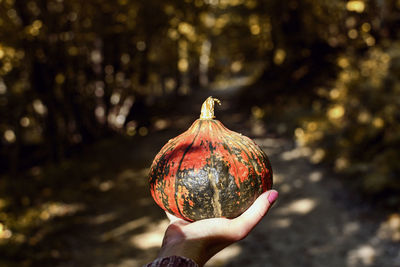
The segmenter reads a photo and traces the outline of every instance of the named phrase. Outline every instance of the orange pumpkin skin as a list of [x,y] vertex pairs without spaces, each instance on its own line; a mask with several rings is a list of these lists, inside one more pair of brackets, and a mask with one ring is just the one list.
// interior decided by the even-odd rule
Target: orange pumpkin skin
[[272,168],[266,155],[254,141],[247,137],[226,128],[220,121],[212,119],[197,119],[187,131],[169,141],[156,156],[151,166],[149,179],[151,194],[157,204],[166,211],[184,220],[193,221],[209,218],[220,217],[233,218],[238,216],[246,210],[261,193],[272,188]]

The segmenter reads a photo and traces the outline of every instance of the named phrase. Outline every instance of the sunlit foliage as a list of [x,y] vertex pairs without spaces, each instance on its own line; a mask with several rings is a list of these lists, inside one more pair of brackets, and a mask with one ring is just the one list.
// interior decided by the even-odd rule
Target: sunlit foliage
[[84,1],[13,1],[0,1],[0,109],[2,116],[0,120],[0,129],[3,151],[2,157],[11,155],[2,167],[17,170],[21,163],[21,149],[27,146],[44,148],[44,158],[60,159],[71,147],[93,141],[107,134],[110,130],[131,135],[146,135],[150,124],[148,105],[159,97],[189,93],[196,86],[207,86],[210,82],[252,70],[246,64],[260,57],[266,49],[272,49],[270,17],[262,14],[256,7],[262,7],[254,0],[241,1],[154,1]]
[[[295,135],[300,145],[313,148],[311,159],[316,163],[327,162],[331,164],[335,170],[345,175],[354,185],[365,193],[377,195],[398,192],[400,188],[399,174],[400,170],[397,163],[400,159],[397,152],[400,146],[400,119],[398,111],[400,110],[399,70],[400,58],[400,45],[398,33],[392,31],[392,27],[400,22],[390,15],[390,9],[398,14],[400,6],[393,1],[386,1],[379,3],[359,1],[348,1],[344,7],[351,13],[343,17],[344,27],[337,32],[340,39],[346,44],[341,52],[337,53],[334,59],[338,69],[336,77],[315,88],[316,96],[312,102],[312,115],[301,121],[301,127],[296,129]],[[391,204],[399,203],[400,199],[394,195],[386,200]],[[329,38],[327,42],[331,45],[338,45],[337,41]],[[387,17],[374,17],[376,13],[381,14],[386,13]]]
[[[400,144],[400,119],[399,115],[400,105],[399,69],[400,63],[400,42],[395,42],[388,46],[379,46],[369,49],[365,55],[357,58],[352,58],[351,54],[344,54],[338,58],[339,71],[337,80],[329,87],[318,89],[321,99],[314,101],[314,117],[303,122],[302,127],[296,130],[297,141],[302,145],[310,146],[315,148],[314,152],[323,151],[322,156],[317,158],[317,162],[325,160],[331,162],[337,171],[346,173],[356,177],[362,177],[359,184],[366,192],[375,193],[400,190],[400,184],[398,178],[400,171],[398,163],[400,159],[398,151]],[[354,178],[357,182],[360,178]]]

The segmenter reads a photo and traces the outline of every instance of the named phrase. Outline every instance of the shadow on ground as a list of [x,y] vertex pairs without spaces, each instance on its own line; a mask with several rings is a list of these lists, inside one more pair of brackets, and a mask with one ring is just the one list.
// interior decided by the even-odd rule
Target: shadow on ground
[[[168,140],[167,136],[177,134],[173,131],[154,133],[148,136],[129,139],[114,139],[103,142],[86,150],[79,156],[55,166],[49,166],[42,168],[36,167],[14,184],[19,188],[6,187],[9,191],[4,199],[15,199],[21,206],[4,207],[4,214],[12,210],[17,212],[9,213],[3,225],[14,225],[8,230],[9,236],[8,240],[3,239],[1,245],[1,266],[110,266],[114,265],[123,266],[128,263],[132,266],[137,266],[146,262],[156,254],[163,234],[162,226],[166,226],[165,216],[152,200],[147,183],[148,169],[155,154],[162,145]],[[16,196],[13,192],[19,192],[20,196]]]
[[270,213],[245,240],[241,241],[231,252],[225,252],[230,259],[224,259],[218,260],[218,256],[210,262],[209,266],[360,266],[398,266],[400,262],[400,244],[395,236],[399,226],[399,217],[395,215],[389,216],[379,211],[374,211],[372,207],[364,204],[351,195],[333,175],[320,166],[315,166],[309,163],[306,150],[298,148],[292,143],[284,139],[268,138],[256,138],[256,141],[260,144],[270,157],[275,173],[275,187],[280,193],[279,199]]

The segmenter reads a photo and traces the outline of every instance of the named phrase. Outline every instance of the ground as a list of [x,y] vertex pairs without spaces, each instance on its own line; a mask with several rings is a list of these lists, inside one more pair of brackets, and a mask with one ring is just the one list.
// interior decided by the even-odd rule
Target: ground
[[400,266],[400,215],[379,210],[357,198],[324,166],[314,165],[308,161],[306,149],[297,147],[294,141],[268,133],[268,125],[250,118],[249,114],[237,108],[238,102],[233,101],[235,91],[228,92],[218,91],[197,93],[170,114],[160,118],[157,129],[152,129],[147,135],[107,140],[84,150],[81,154],[57,166],[32,169],[32,177],[40,182],[40,177],[59,176],[56,183],[42,182],[41,200],[27,206],[40,207],[35,226],[30,233],[25,235],[13,232],[14,243],[9,244],[6,257],[0,261],[1,266],[80,266],[113,267],[140,266],[155,259],[168,223],[164,213],[152,200],[147,182],[149,167],[155,155],[168,140],[188,128],[199,113],[202,101],[210,94],[218,96],[222,102],[222,106],[216,108],[216,115],[227,127],[253,138],[269,156],[274,173],[274,187],[281,195],[269,213],[247,238],[223,251],[210,260],[206,266],[323,266],[327,267],[346,266],[374,266],[387,267]]

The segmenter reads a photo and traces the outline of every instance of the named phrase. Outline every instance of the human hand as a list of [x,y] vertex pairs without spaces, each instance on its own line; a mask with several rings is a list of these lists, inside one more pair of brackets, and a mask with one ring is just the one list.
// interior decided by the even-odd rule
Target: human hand
[[211,257],[226,247],[246,237],[249,233],[267,213],[269,209],[278,197],[278,192],[274,190],[270,190],[260,195],[255,201],[243,214],[238,217],[233,219],[217,218],[206,219],[194,222],[188,222],[178,218],[168,213],[167,215],[171,222],[166,231],[163,241],[159,257],[178,256],[182,256],[194,260],[199,266],[203,266]]

